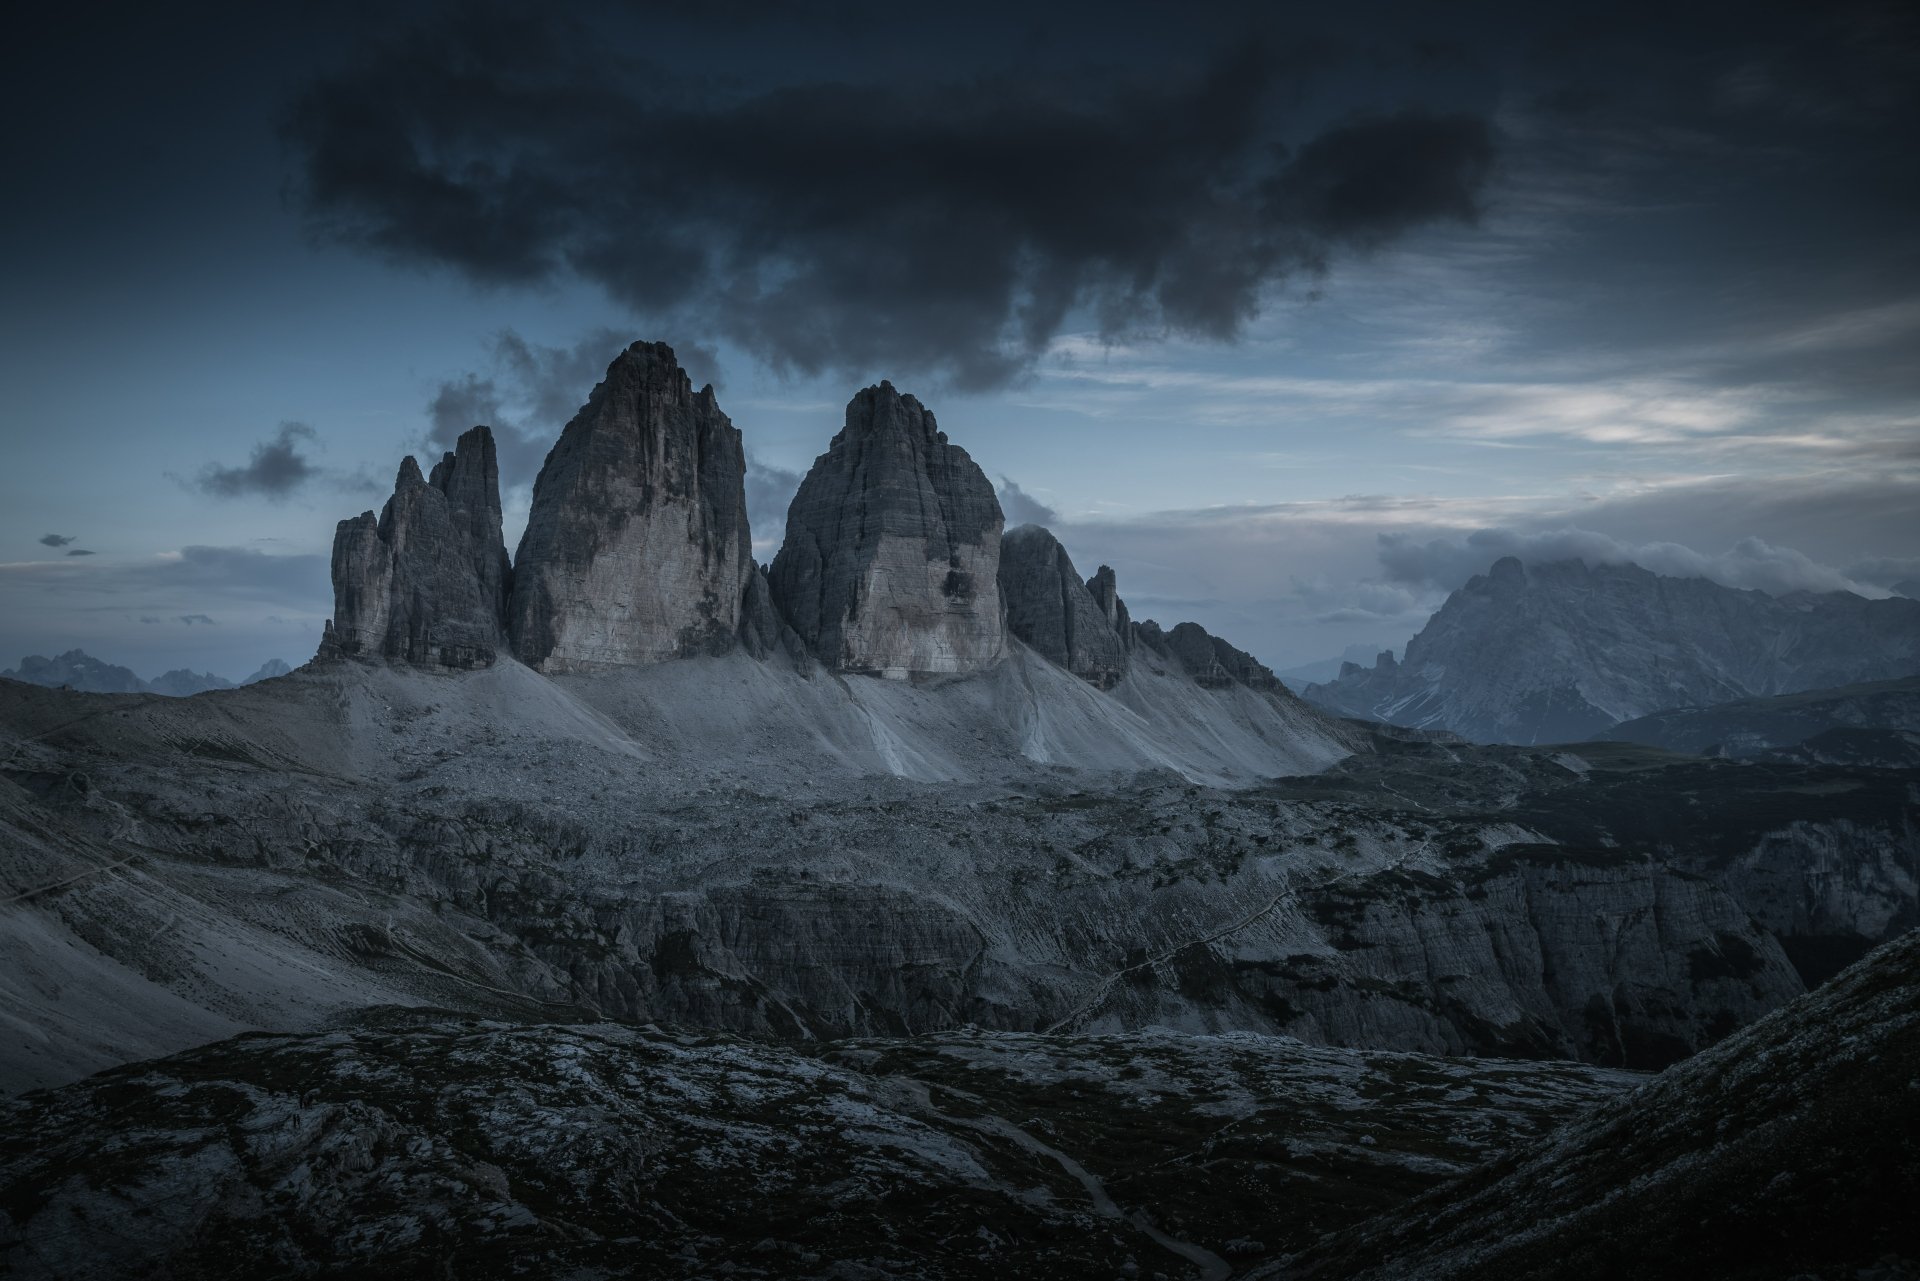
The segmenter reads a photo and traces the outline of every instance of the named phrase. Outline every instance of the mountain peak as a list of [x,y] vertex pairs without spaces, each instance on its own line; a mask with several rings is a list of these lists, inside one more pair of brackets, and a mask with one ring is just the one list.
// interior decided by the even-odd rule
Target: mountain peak
[[1896,598],[1872,601],[1847,593],[1775,597],[1698,578],[1668,578],[1636,566],[1558,560],[1523,569],[1517,558],[1506,557],[1450,597],[1408,646],[1400,664],[1345,665],[1334,682],[1307,687],[1306,697],[1332,712],[1420,728],[1446,729],[1480,741],[1531,743],[1582,740],[1617,723],[1665,709],[1899,677],[1920,666],[1920,603]]
[[620,354],[559,438],[535,481],[532,507],[514,571],[509,624],[517,657],[542,671],[560,671],[638,665],[724,649],[734,644],[753,567],[745,497],[745,459],[740,433],[720,410],[710,387],[696,393],[666,343],[638,342]]
[[992,485],[964,449],[950,444],[925,406],[884,382],[856,393],[847,406],[844,427],[810,469],[790,506],[785,540],[768,573],[774,602],[814,654],[834,669],[902,677],[915,673],[960,673],[987,667],[1004,653],[1004,627],[998,575],[1004,517]]
[[467,667],[491,665],[501,642],[505,594],[510,573],[501,536],[501,511],[491,430],[477,426],[460,437],[455,450],[434,467],[430,481],[410,454],[400,465],[394,492],[377,520],[371,512],[338,523],[332,561],[336,610],[322,641],[323,655],[396,658],[422,665]]

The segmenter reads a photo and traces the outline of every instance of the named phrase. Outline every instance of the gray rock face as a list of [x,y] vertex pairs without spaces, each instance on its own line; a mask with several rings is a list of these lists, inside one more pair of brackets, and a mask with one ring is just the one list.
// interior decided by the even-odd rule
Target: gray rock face
[[798,636],[780,615],[773,603],[765,570],[756,568],[749,576],[742,603],[739,633],[742,648],[753,658],[764,660],[783,652],[798,662],[804,662],[807,651]]
[[1007,613],[1007,630],[1048,660],[1102,689],[1109,689],[1126,674],[1126,648],[1112,621],[1123,608],[1113,593],[1113,571],[1103,566],[1107,604],[1104,608],[1077,573],[1065,549],[1047,529],[1028,524],[1007,532],[1001,543],[998,582]]
[[1403,662],[1347,669],[1332,683],[1308,687],[1306,697],[1329,711],[1415,727],[1450,730],[1481,742],[1574,742],[1654,711],[1909,676],[1920,666],[1920,602],[1904,599],[1870,600],[1848,593],[1771,595],[1728,588],[1704,579],[1670,578],[1630,565],[1588,566],[1577,560],[1527,566],[1509,556],[1455,592],[1407,647]]
[[497,458],[490,429],[476,426],[424,478],[411,455],[402,462],[394,492],[377,520],[371,511],[338,524],[332,558],[335,610],[322,643],[323,655],[397,658],[420,665],[466,668],[490,666],[504,644],[502,621],[511,572],[502,540]]
[[697,654],[723,652],[735,643],[745,593],[754,572],[744,490],[745,463],[740,434],[719,408],[710,385],[697,392],[665,343],[636,343],[619,356],[558,440],[536,480],[529,523],[519,548],[508,618],[515,654],[527,665],[550,672],[642,665]]
[[1177,625],[1162,638],[1156,637],[1164,651],[1180,661],[1200,684],[1212,688],[1222,688],[1236,683],[1258,690],[1287,692],[1272,671],[1249,654],[1214,636],[1196,623],[1184,622]]
[[861,391],[848,405],[845,427],[815,462],[790,506],[785,539],[768,575],[774,602],[817,657],[837,670],[903,677],[917,673],[963,673],[991,666],[1004,652],[1004,622],[998,575],[1003,515],[992,485],[964,450],[951,444],[921,403],[885,382]]
[[1118,597],[1115,571],[1103,563],[1086,583],[1087,590],[1109,626],[1120,639],[1124,650],[1131,650],[1134,643],[1133,627],[1125,602]]

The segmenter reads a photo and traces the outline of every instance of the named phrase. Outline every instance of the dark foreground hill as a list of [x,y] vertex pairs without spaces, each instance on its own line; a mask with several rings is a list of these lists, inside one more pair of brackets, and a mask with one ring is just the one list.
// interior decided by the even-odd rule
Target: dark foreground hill
[[1920,1179],[1920,935],[1908,935],[1791,1006],[1649,1082],[1595,1068],[1318,1049],[1284,1038],[1143,1033],[1099,1037],[960,1032],[908,1039],[783,1044],[611,1024],[513,1025],[411,1011],[370,1011],[357,1027],[301,1036],[250,1035],[0,1104],[0,1245],[11,1275],[36,1278],[319,1276],[1129,1277],[1224,1279],[1250,1264],[1265,1278],[1904,1278],[1920,1256],[1911,1209]]
[[0,1259],[16,1278],[315,1276],[885,1278],[1226,1277],[1233,1268],[1400,1201],[1633,1083],[1632,1076],[1568,1064],[1527,1064],[1315,1049],[1284,1038],[1143,1033],[1098,1038],[958,1032],[908,1040],[778,1044],[609,1024],[518,1026],[385,1012],[375,1026],[308,1036],[246,1036],[0,1105]]
[[1495,1161],[1386,1217],[1356,1227],[1264,1277],[1600,1281],[1612,1278],[1906,1278],[1920,1272],[1920,931],[1884,947],[1815,992],[1648,1083],[1599,1106],[1548,1138]]

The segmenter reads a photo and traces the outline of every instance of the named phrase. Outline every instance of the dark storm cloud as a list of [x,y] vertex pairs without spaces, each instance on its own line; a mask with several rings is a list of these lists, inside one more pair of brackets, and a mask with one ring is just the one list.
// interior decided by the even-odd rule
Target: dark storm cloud
[[1493,162],[1493,137],[1484,119],[1462,114],[1436,115],[1409,112],[1344,124],[1311,141],[1271,184],[1271,207],[1288,211],[1300,225],[1325,241],[1373,247],[1426,222],[1448,219],[1470,223],[1478,214],[1478,197]]
[[71,549],[66,552],[67,557],[80,557],[91,556],[95,554],[93,551],[86,549]]
[[215,620],[204,613],[198,613],[178,616],[180,622],[187,625],[204,625],[211,626],[215,625]]
[[77,541],[77,536],[67,536],[50,533],[43,536],[38,540],[41,544],[51,548],[60,548]]
[[299,450],[299,443],[316,439],[315,430],[303,423],[290,421],[282,423],[273,438],[255,445],[248,463],[235,466],[208,463],[191,483],[193,488],[214,497],[231,498],[258,496],[276,500],[285,499],[319,473],[319,469]]
[[636,62],[592,31],[472,15],[388,44],[357,66],[313,82],[291,106],[283,130],[299,161],[303,202],[322,234],[396,259],[451,267],[480,282],[528,285],[581,276],[639,313],[734,342],[782,371],[929,374],[961,387],[997,386],[1026,369],[1075,310],[1085,308],[1109,336],[1146,330],[1232,339],[1274,283],[1318,269],[1339,249],[1373,247],[1424,221],[1472,218],[1495,148],[1484,119],[1409,110],[1347,120],[1308,138],[1284,128],[1280,106],[1299,76],[1257,41],[1188,73],[992,75],[950,82],[822,83],[724,91]]

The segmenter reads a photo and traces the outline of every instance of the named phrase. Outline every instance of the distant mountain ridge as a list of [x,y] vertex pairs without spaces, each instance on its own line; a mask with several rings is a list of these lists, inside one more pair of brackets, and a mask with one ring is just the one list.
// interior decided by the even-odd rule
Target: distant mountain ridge
[[127,667],[110,664],[76,648],[52,658],[33,654],[23,658],[17,668],[0,672],[0,679],[10,679],[51,688],[65,688],[84,693],[154,693],[172,697],[184,697],[212,690],[231,689],[287,674],[293,669],[281,659],[271,659],[239,683],[213,674],[183,668],[171,670],[147,682]]
[[1401,663],[1384,654],[1371,670],[1347,663],[1333,682],[1307,687],[1305,698],[1330,712],[1411,727],[1448,730],[1482,742],[1536,743],[1580,740],[1649,713],[1920,674],[1920,600],[1869,600],[1847,592],[1779,596],[1725,587],[1707,580],[1664,577],[1634,565],[1587,565],[1578,559],[1527,566],[1508,556],[1455,592],[1408,646]]
[[1634,742],[1692,754],[1708,754],[1732,758],[1754,757],[1794,747],[1839,730],[1879,730],[1920,735],[1920,676],[1725,703],[1714,706],[1671,709],[1615,725],[1596,737],[1610,741]]

